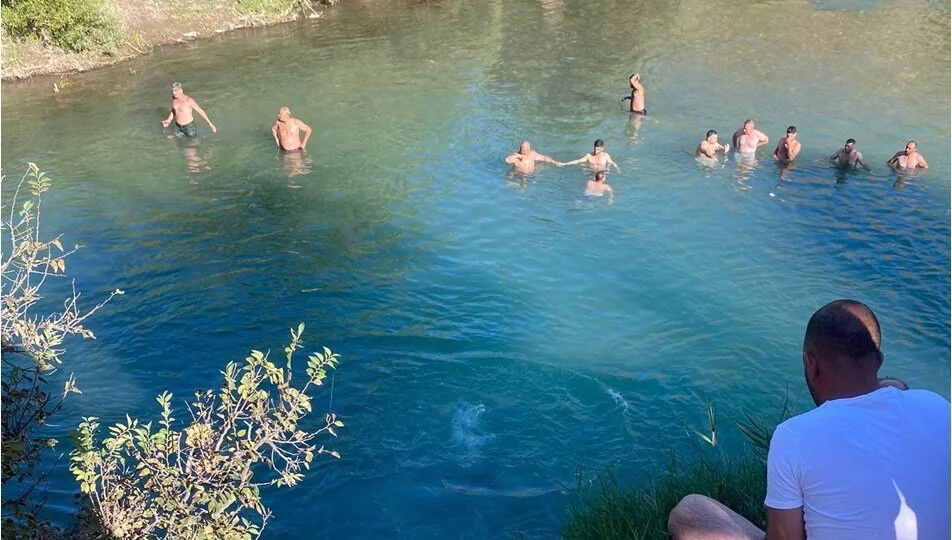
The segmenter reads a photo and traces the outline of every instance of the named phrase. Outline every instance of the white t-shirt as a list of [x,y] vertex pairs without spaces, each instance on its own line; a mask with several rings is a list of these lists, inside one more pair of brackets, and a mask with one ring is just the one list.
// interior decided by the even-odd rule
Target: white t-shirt
[[858,397],[828,401],[816,409],[789,419],[778,426],[771,441],[768,457],[766,506],[775,509],[803,508],[807,539],[812,540],[837,539],[888,539],[905,540],[950,539],[950,422],[950,403],[938,395],[924,390],[901,391],[890,386]]

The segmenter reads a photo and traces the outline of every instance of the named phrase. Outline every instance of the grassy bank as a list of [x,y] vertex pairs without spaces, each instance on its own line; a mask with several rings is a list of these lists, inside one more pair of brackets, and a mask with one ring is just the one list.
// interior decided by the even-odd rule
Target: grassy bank
[[157,45],[175,44],[209,37],[239,28],[270,25],[302,18],[318,18],[325,7],[335,4],[338,0],[2,0],[2,77],[4,81],[40,75],[85,71],[148,53]]
[[632,539],[667,540],[667,519],[670,512],[685,495],[692,494],[706,495],[719,501],[762,529],[766,528],[766,518],[763,506],[766,494],[766,458],[773,430],[779,424],[796,413],[788,391],[781,403],[778,415],[772,418],[747,416],[733,424],[747,441],[747,453],[736,457],[725,454],[718,445],[718,426],[715,408],[709,404],[707,412],[708,425],[705,432],[690,429],[701,442],[692,461],[679,461],[673,458],[666,471],[641,485],[630,487],[620,487],[611,472],[603,473],[592,488],[579,487],[568,524],[563,531],[563,538],[574,540]]

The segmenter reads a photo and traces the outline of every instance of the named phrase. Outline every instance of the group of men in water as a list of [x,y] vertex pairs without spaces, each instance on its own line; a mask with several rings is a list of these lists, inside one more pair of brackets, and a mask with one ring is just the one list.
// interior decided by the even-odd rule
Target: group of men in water
[[[732,135],[732,144],[741,157],[752,158],[760,147],[769,143],[769,137],[756,128],[753,119],[747,119],[742,126]],[[922,155],[918,153],[916,141],[909,141],[903,151],[897,153],[887,161],[887,165],[895,169],[929,168]],[[790,163],[799,155],[802,145],[797,139],[797,128],[789,125],[784,136],[775,147],[773,157],[779,162]],[[870,170],[861,153],[856,147],[856,139],[848,138],[843,148],[829,156],[830,160],[836,161],[839,166],[852,169],[859,167]],[[696,149],[695,156],[699,158],[716,159],[718,153],[730,152],[731,144],[718,144],[718,133],[714,130],[709,130]]]

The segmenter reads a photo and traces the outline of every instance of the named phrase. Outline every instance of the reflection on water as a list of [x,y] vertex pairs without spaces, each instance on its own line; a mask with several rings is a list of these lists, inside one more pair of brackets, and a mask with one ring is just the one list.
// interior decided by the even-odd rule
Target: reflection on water
[[[52,172],[56,182],[45,203],[48,230],[68,230],[68,240],[87,245],[74,264],[78,285],[91,296],[121,286],[128,294],[92,323],[99,339],[70,348],[84,392],[58,424],[65,430],[90,413],[109,421],[146,410],[160,386],[182,396],[217,380],[222,364],[254,347],[281,345],[290,326],[306,322],[308,347],[330,346],[344,355],[333,404],[348,425],[337,445],[345,459],[312,472],[297,489],[266,494],[276,513],[266,537],[424,538],[557,536],[569,500],[551,486],[577,471],[615,467],[623,481],[644,478],[688,445],[675,425],[699,422],[701,395],[714,399],[725,418],[772,407],[786,386],[802,388],[798,349],[806,316],[832,298],[855,295],[873,305],[883,324],[889,372],[948,396],[949,304],[949,6],[929,0],[890,0],[859,11],[817,11],[807,1],[616,2],[351,0],[314,22],[239,33],[77,76],[55,97],[38,81],[3,88],[3,167],[10,174],[29,160]],[[769,134],[794,124],[809,134],[793,169],[773,163],[768,149],[699,166],[693,151],[708,128],[729,134],[748,116]],[[569,160],[588,150],[601,137],[622,171],[610,174],[615,204],[582,196],[589,176],[583,168],[540,166],[530,177],[511,172],[502,158],[526,138],[557,160]],[[190,82],[221,131],[190,141],[167,141],[158,129],[171,79]],[[270,131],[275,109],[286,103],[315,130],[304,154],[277,154]],[[882,164],[909,138],[918,139],[933,168],[898,176]],[[872,171],[841,171],[825,158],[857,133]],[[617,101],[631,72],[643,73],[651,116],[630,115]],[[52,477],[51,506],[64,517],[76,486],[65,469]]]

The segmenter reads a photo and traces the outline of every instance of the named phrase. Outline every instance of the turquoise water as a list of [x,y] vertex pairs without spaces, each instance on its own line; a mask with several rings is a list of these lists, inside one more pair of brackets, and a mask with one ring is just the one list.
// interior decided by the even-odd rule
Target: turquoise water
[[[284,346],[288,327],[304,321],[308,346],[327,345],[344,356],[334,384],[333,408],[347,424],[336,444],[344,459],[314,468],[299,487],[267,494],[275,514],[267,538],[437,538],[554,537],[564,525],[577,470],[586,483],[607,466],[629,483],[646,477],[692,445],[682,426],[703,426],[705,399],[715,401],[723,427],[747,411],[774,411],[787,386],[808,409],[798,348],[809,314],[832,298],[853,297],[871,304],[884,326],[885,372],[950,397],[949,7],[924,2],[641,2],[622,7],[611,2],[394,2],[345,2],[317,21],[226,35],[69,79],[56,96],[50,79],[3,87],[2,166],[9,177],[34,160],[56,180],[46,204],[45,230],[66,232],[66,242],[86,245],[68,265],[89,302],[118,287],[127,291],[90,322],[99,340],[70,344],[69,366],[83,389],[53,429],[63,432],[90,414],[109,420],[155,411],[153,396],[168,388],[180,398],[218,383],[221,366],[255,348]],[[789,123],[797,125],[804,148],[795,169],[782,173],[766,156],[753,166],[730,161],[704,168],[692,154],[707,129],[718,129],[724,141],[749,116],[775,141]],[[583,154],[600,137],[623,171],[609,174],[615,201],[585,199],[583,169],[542,166],[526,182],[509,176],[501,159],[527,138],[537,150],[566,162]],[[200,141],[189,144],[163,138],[160,127],[174,79],[201,103],[220,130],[213,136],[199,119]],[[316,129],[303,162],[288,161],[274,151],[269,128],[281,104]],[[900,180],[882,163],[914,137],[932,168]],[[854,136],[874,171],[841,175],[823,159]],[[638,124],[619,105],[632,71],[643,73],[650,115]],[[64,520],[75,485],[63,467],[51,478],[49,512]],[[741,439],[725,426],[723,445],[737,452]],[[317,410],[332,405],[324,393]]]

